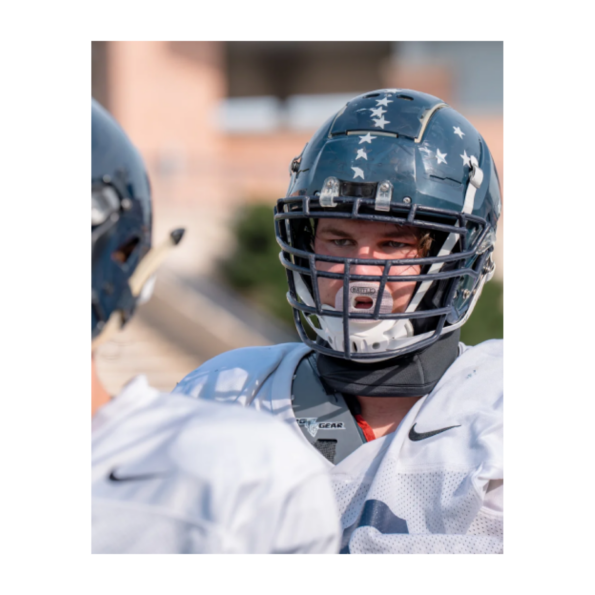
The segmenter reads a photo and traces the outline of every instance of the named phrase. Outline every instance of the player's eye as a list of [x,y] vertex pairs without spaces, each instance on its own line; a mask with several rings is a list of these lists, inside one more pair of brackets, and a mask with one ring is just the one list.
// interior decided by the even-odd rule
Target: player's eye
[[340,239],[334,239],[330,241],[336,246],[341,247],[353,246],[353,240],[342,238]]

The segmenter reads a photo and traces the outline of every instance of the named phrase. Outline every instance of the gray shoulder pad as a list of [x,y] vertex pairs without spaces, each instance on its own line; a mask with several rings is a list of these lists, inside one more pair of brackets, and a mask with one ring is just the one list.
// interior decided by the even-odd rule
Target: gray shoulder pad
[[332,463],[337,464],[348,456],[366,441],[347,405],[342,394],[337,392],[327,392],[318,375],[315,362],[316,354],[312,353],[302,359],[297,368],[294,376],[292,388],[292,405],[298,424],[304,435],[312,445]]

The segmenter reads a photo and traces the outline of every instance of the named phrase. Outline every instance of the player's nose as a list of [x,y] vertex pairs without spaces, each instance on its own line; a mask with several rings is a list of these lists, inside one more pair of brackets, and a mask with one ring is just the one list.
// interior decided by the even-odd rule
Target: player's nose
[[[363,275],[373,275],[375,276],[382,275],[383,271],[383,267],[381,264],[377,265],[367,264],[353,264],[351,267],[352,274]],[[355,254],[355,258],[368,260],[375,259],[374,251],[371,246],[364,244],[360,244]]]
[[384,267],[382,266],[363,264],[355,264],[351,266],[351,273],[355,275],[360,275],[381,276],[383,272]]

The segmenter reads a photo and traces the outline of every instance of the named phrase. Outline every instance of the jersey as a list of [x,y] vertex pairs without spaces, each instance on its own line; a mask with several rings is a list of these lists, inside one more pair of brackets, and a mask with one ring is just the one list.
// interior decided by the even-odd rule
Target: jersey
[[305,448],[292,431],[273,417],[257,412],[160,392],[148,385],[146,377],[140,376],[132,380],[117,397],[100,409],[92,419],[92,548],[94,553],[337,553],[340,531],[332,489],[324,466],[310,449]]
[[[502,367],[502,340],[491,340],[471,348],[460,343],[459,356],[442,377],[432,392],[418,400],[393,433],[363,444],[335,466],[310,446],[330,473],[342,525],[341,553],[502,553],[503,547]],[[285,344],[269,347],[246,348],[225,353],[207,362],[182,380],[174,391],[202,399],[236,403],[272,413],[289,424],[304,443],[309,443],[298,426],[292,405],[292,386],[297,365],[311,350],[303,344]]]

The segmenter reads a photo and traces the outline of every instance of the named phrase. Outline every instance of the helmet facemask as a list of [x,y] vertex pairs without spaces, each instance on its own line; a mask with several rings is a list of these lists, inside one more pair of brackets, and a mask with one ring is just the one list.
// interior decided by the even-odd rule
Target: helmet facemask
[[[477,254],[477,247],[488,238],[489,226],[486,221],[476,216],[403,202],[390,204],[380,212],[375,197],[377,184],[359,184],[340,182],[340,196],[334,197],[332,206],[324,206],[320,196],[294,196],[279,200],[275,217],[277,240],[282,249],[280,258],[287,271],[289,287],[288,300],[293,309],[298,332],[304,342],[322,353],[355,361],[368,362],[380,361],[422,349],[437,340],[441,334],[458,328],[470,314],[471,293],[461,301],[461,297],[480,288],[485,263]],[[326,218],[383,222],[413,228],[419,236],[431,234],[432,242],[428,252],[415,258],[385,259],[345,258],[314,253],[314,244],[317,222]],[[321,302],[319,279],[341,279],[342,285],[333,305]],[[395,312],[392,297],[398,284],[416,284],[407,306]],[[359,265],[379,267],[379,275],[353,274],[353,268]],[[419,267],[419,274],[391,274],[391,267]],[[324,263],[342,264],[342,272],[323,271]],[[364,296],[370,307],[355,308],[355,296]],[[316,342],[309,338],[304,320],[316,335]]]

